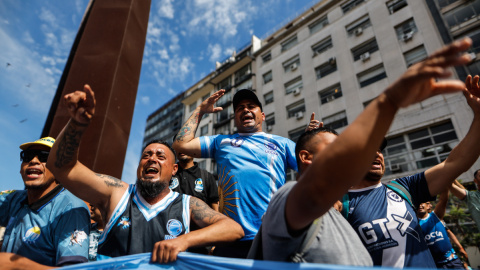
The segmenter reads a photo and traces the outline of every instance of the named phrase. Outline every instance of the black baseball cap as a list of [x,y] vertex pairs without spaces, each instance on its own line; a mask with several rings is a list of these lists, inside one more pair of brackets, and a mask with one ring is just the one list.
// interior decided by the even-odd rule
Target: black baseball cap
[[233,106],[235,111],[236,109],[236,108],[240,102],[247,99],[254,101],[260,108],[262,112],[263,110],[262,105],[261,103],[254,92],[252,90],[246,89],[239,89],[235,94],[233,98]]

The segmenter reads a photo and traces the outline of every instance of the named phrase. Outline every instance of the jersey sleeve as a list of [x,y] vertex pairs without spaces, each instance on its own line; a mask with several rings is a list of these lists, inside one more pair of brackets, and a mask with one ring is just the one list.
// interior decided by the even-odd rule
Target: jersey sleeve
[[215,154],[215,142],[216,138],[220,135],[216,135],[212,136],[205,136],[199,137],[201,150],[201,158],[213,158]]
[[10,212],[11,205],[15,194],[15,190],[6,190],[0,192],[0,226],[6,227],[10,217],[9,210]]
[[286,156],[288,167],[298,172],[297,161],[296,162],[295,150],[296,144],[292,141],[289,139],[285,139],[287,140],[286,147]]
[[88,259],[90,224],[90,218],[89,211],[86,205],[82,206],[78,203],[75,205],[70,205],[62,215],[58,217],[58,222],[54,234],[54,241],[56,245],[56,259],[57,257],[56,265],[59,266],[78,263],[87,262]]
[[436,199],[436,196],[431,196],[429,191],[424,172],[396,179],[397,182],[403,186],[410,192],[414,206],[417,208],[421,203],[434,200]]

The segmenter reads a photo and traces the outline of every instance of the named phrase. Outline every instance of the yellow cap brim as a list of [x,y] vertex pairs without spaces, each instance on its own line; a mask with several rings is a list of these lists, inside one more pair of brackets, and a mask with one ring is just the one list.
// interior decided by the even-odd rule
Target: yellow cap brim
[[52,147],[55,141],[55,139],[51,137],[46,137],[42,138],[33,142],[31,142],[25,143],[20,145],[20,149],[25,150],[34,145],[41,145],[46,146],[50,148]]

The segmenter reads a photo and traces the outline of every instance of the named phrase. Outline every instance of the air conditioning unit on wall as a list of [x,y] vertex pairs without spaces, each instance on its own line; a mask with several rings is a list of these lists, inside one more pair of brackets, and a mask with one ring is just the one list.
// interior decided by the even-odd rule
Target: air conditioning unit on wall
[[301,112],[297,112],[295,116],[296,116],[297,119],[299,119],[303,118],[304,114],[304,113],[300,111]]
[[267,125],[267,131],[272,131],[273,129],[273,127],[269,125]]
[[403,34],[402,39],[405,43],[406,42],[412,39],[413,37],[413,33],[414,35],[413,31],[409,31],[411,32],[408,32],[404,34]]
[[296,96],[300,94],[301,92],[301,88],[299,87],[297,88],[293,91],[294,96],[295,95]]
[[368,52],[364,52],[366,53],[363,53],[360,57],[363,62],[364,62],[370,59],[370,53]]
[[290,66],[290,70],[293,71],[295,71],[298,67],[299,66],[295,63],[294,63]]
[[355,29],[354,34],[357,36],[361,35],[363,32],[363,28],[359,27],[360,28]]

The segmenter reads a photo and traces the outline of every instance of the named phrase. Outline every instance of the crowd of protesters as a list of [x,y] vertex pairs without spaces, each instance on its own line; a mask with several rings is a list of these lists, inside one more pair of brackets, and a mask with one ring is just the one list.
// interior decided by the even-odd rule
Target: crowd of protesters
[[[426,202],[435,200],[437,194],[450,192],[467,202],[475,221],[480,221],[480,191],[469,192],[455,184],[454,180],[473,165],[480,155],[480,95],[479,76],[468,76],[465,82],[451,79],[450,67],[468,64],[471,59],[466,52],[473,43],[468,37],[444,47],[410,68],[367,106],[363,112],[339,135],[312,117],[296,144],[289,139],[263,132],[262,127],[265,117],[261,103],[253,91],[246,89],[238,90],[233,98],[235,134],[194,137],[203,115],[222,111],[214,105],[225,93],[224,89],[217,91],[199,105],[177,134],[172,145],[160,140],[150,141],[143,150],[137,169],[136,184],[128,184],[117,178],[92,171],[77,159],[82,138],[95,114],[95,94],[89,85],[63,97],[71,119],[56,139],[48,137],[21,145],[21,175],[26,189],[21,191],[5,191],[0,193],[0,226],[6,227],[0,255],[0,265],[9,268],[41,269],[140,253],[151,252],[151,262],[164,263],[175,261],[180,251],[193,251],[216,256],[264,260],[337,264],[353,266],[417,267],[426,268],[458,268],[463,266],[446,236],[442,247],[430,236],[447,233],[442,221],[446,205],[444,195],[431,214]],[[462,91],[474,115],[470,130],[445,161],[423,172],[382,184],[385,167],[382,151],[386,144],[385,136],[398,110],[433,96]],[[213,158],[217,163],[218,191],[212,175],[198,167],[193,158]],[[289,168],[298,171],[297,181],[286,183],[286,172]]]

